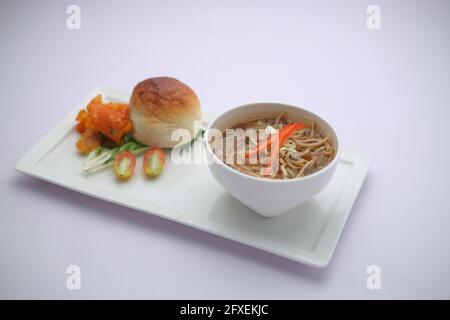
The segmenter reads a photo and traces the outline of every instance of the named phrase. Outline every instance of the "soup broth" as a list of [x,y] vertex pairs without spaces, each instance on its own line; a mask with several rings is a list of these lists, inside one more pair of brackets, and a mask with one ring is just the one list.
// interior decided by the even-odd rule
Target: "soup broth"
[[252,176],[273,179],[292,179],[307,176],[322,169],[334,159],[336,152],[330,137],[324,134],[315,123],[309,126],[303,123],[290,121],[284,112],[276,117],[245,121],[224,130],[222,138],[210,141],[213,151],[230,167],[241,172]]

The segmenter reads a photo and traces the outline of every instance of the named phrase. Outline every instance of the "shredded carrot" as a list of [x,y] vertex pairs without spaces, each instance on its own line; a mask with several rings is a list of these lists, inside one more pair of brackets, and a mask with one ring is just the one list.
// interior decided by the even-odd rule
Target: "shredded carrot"
[[256,146],[257,147],[250,152],[248,152],[245,154],[253,155],[264,147],[266,148],[270,146],[271,147],[271,151],[267,165],[264,169],[263,172],[264,175],[270,175],[274,174],[274,161],[279,155],[279,151],[281,147],[285,144],[289,137],[297,131],[307,127],[305,124],[299,123],[292,123],[285,126],[280,130],[277,130],[276,134],[272,135],[266,140],[260,144]]
[[[297,131],[307,127],[305,124],[301,123],[291,123],[286,125],[280,130],[276,129],[278,133],[279,131],[280,147],[282,147],[290,136]],[[267,139],[259,144],[257,144],[255,148],[251,150],[245,152],[245,157],[250,157],[258,153],[261,149],[270,147],[272,142],[270,137]]]
[[280,142],[281,148],[290,136],[291,137],[295,132],[307,127],[305,124],[301,123],[293,123],[286,125],[281,131],[280,136],[281,144]]
[[270,143],[270,138],[267,139],[261,143],[257,144],[254,149],[250,150],[245,152],[245,157],[250,157],[258,153],[262,149],[266,149],[266,148],[270,147],[271,141]]

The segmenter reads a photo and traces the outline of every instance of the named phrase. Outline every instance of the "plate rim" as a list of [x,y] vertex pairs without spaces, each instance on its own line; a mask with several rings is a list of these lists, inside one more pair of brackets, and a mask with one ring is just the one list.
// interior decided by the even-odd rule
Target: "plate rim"
[[[100,94],[120,100],[128,100],[130,94],[126,92],[106,86],[99,86],[88,95],[62,120],[36,143],[31,148],[17,163],[15,167],[17,171],[76,192],[156,216],[219,236],[288,259],[314,267],[325,268],[330,262],[352,209],[366,178],[372,160],[367,154],[347,149],[342,150],[340,162],[353,157],[355,168],[352,172],[354,176],[352,181],[349,177],[345,184],[352,182],[352,186],[345,188],[350,197],[343,206],[344,216],[337,220],[338,222],[337,230],[332,231],[336,234],[331,242],[327,243],[328,247],[324,249],[325,253],[318,254],[298,248],[295,255],[289,254],[284,251],[272,249],[252,239],[241,232],[232,233],[221,231],[218,226],[191,215],[187,220],[185,213],[176,209],[160,205],[155,202],[142,200],[128,195],[124,195],[117,190],[90,185],[83,185],[82,181],[72,177],[61,178],[56,175],[52,175],[45,172],[40,172],[37,166],[41,160],[69,134],[68,129],[73,123],[76,113],[82,108],[95,96]],[[320,245],[324,233],[329,226],[331,217],[326,222],[324,227],[320,233],[316,245]],[[208,122],[215,118],[213,114],[202,111],[203,120]],[[162,208],[164,213],[159,212]],[[338,196],[336,201],[342,197]]]

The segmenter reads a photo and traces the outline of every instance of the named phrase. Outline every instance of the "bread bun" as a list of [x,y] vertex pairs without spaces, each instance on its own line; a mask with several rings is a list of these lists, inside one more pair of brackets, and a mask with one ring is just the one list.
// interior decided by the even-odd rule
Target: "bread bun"
[[138,141],[146,145],[164,148],[169,148],[173,147],[179,143],[179,141],[171,141],[171,135],[174,130],[180,128],[188,130],[193,139],[198,132],[194,132],[194,121],[201,121],[201,108],[199,100],[192,89],[178,80],[170,77],[157,77],[145,80],[137,84],[134,89],[130,101],[130,114],[134,127],[133,137]]

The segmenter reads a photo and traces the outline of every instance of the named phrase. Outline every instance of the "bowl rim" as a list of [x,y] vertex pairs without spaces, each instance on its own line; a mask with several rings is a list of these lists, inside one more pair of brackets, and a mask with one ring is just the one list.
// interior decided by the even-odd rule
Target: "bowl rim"
[[[208,165],[219,164],[227,170],[238,175],[255,181],[271,183],[294,183],[307,180],[312,179],[332,169],[336,164],[339,159],[341,151],[341,145],[338,133],[332,125],[322,117],[307,109],[290,104],[275,102],[255,102],[241,105],[231,108],[215,117],[208,125],[206,129],[204,142],[206,145],[207,152],[213,157],[214,161]],[[230,114],[242,108],[256,106],[262,104],[268,104],[299,109],[308,113],[319,119],[330,127],[336,138],[337,147],[335,146],[337,150],[333,159],[327,166],[309,175],[290,179],[272,179],[260,177],[255,177],[241,172],[226,165],[224,161],[220,160],[212,150],[209,141],[209,135],[213,125],[222,117],[228,114]]]

